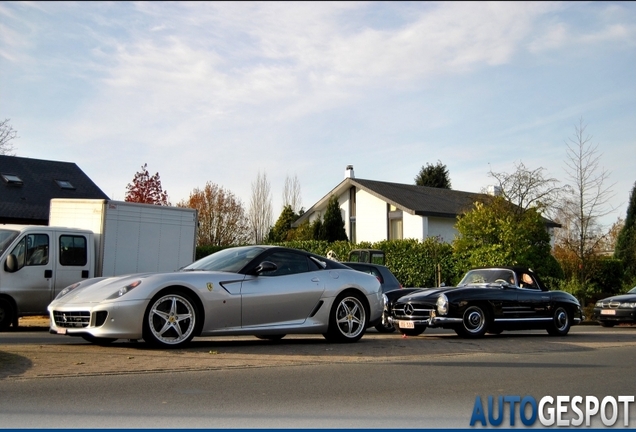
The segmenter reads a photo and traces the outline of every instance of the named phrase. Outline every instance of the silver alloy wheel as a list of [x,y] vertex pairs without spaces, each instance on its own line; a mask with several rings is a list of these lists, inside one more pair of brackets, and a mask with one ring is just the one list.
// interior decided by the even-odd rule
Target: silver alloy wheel
[[366,314],[364,306],[358,298],[353,296],[348,296],[341,300],[337,307],[336,314],[336,322],[339,330],[342,335],[349,339],[355,338],[365,331],[366,321]]
[[480,308],[476,306],[470,306],[465,310],[463,317],[463,325],[466,332],[470,334],[477,335],[483,332],[485,328],[486,322],[486,317],[484,311]]
[[177,294],[168,294],[157,299],[150,309],[147,318],[148,327],[152,335],[157,342],[166,345],[175,346],[188,341],[195,327],[196,321],[196,311],[189,299]]
[[569,317],[567,312],[564,308],[560,307],[556,310],[554,320],[555,320],[554,324],[557,331],[562,332],[569,330]]

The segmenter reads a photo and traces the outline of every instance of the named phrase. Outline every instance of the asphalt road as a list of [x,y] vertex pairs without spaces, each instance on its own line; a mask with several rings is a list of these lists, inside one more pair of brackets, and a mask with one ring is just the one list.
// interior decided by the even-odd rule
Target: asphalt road
[[[2,427],[67,428],[89,427],[182,428],[292,427],[411,428],[468,427],[476,396],[531,395],[537,400],[545,396],[574,395],[616,396],[636,394],[633,363],[636,356],[636,328],[605,329],[595,326],[578,326],[565,338],[554,338],[541,331],[512,332],[477,340],[464,340],[447,331],[428,331],[420,337],[406,338],[369,332],[358,344],[328,344],[320,337],[290,337],[276,344],[247,337],[199,339],[184,350],[150,350],[142,343],[136,344],[125,341],[106,347],[93,346],[77,339],[27,330],[0,334],[0,415]],[[630,404],[629,427],[636,427],[636,404]],[[591,425],[602,426],[597,418]],[[503,426],[509,427],[507,416]]]

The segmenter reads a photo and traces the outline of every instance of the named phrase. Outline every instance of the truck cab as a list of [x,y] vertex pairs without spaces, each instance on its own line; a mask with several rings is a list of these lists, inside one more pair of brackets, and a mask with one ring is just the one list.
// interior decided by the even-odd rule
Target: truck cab
[[19,316],[38,315],[46,313],[46,308],[62,289],[78,281],[94,276],[94,240],[92,231],[69,228],[40,226],[0,225],[0,330],[6,330],[12,323],[16,328]]

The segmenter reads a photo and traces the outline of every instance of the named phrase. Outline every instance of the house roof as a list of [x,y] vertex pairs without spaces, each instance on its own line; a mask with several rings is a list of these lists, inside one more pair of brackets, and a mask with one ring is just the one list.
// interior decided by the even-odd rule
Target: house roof
[[51,198],[71,198],[108,199],[108,196],[74,163],[44,160],[0,155],[0,221],[7,223],[23,223],[44,224],[48,223],[50,202]]
[[[487,199],[491,195],[438,188],[354,178],[346,178],[305,213],[293,225],[297,226],[310,216],[317,209],[324,207],[332,195],[339,196],[351,187],[354,186],[390,204],[403,211],[413,215],[449,218],[455,218],[466,211],[470,210],[475,202]],[[561,226],[553,222],[546,219],[546,225],[551,226]]]

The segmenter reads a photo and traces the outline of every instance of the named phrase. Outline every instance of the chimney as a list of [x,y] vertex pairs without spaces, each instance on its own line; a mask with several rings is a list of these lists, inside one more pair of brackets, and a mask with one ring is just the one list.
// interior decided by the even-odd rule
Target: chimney
[[501,187],[493,185],[489,185],[487,188],[487,194],[493,196],[500,196],[502,193]]
[[346,167],[345,174],[345,178],[355,178],[354,172],[353,165],[347,165]]

